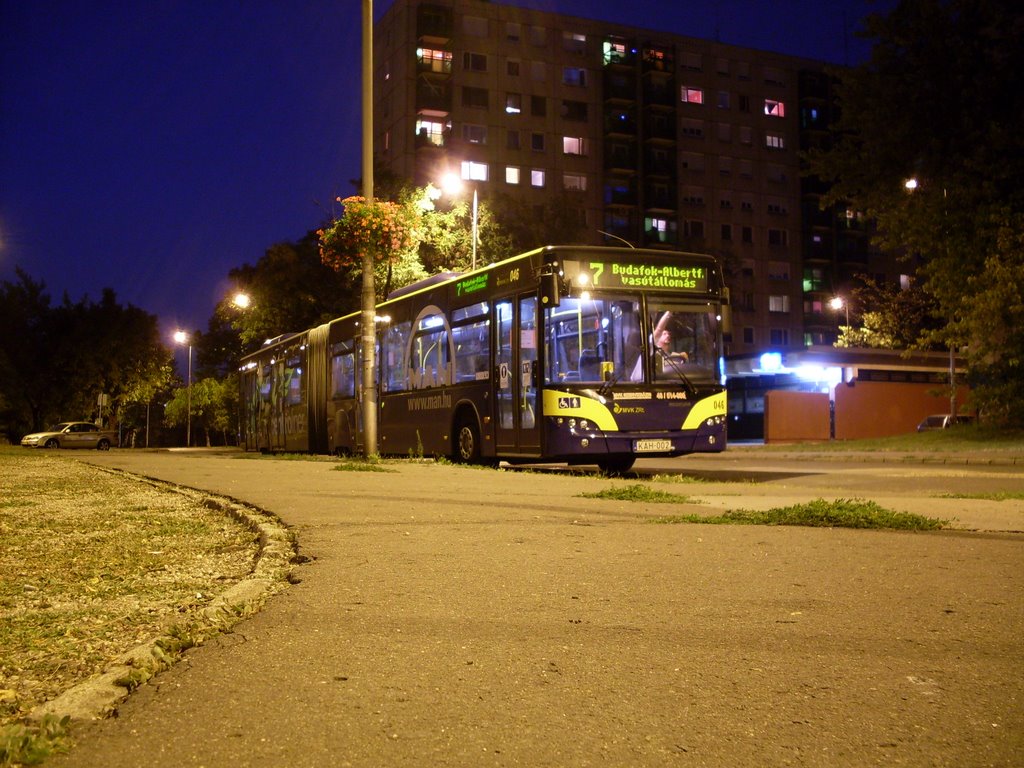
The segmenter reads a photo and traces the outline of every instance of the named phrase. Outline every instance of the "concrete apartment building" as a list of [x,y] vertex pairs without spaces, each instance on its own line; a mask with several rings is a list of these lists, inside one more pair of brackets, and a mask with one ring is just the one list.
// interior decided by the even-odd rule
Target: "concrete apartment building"
[[475,186],[482,200],[500,191],[539,204],[548,196],[568,195],[584,224],[584,243],[621,244],[618,237],[638,246],[712,253],[724,263],[733,309],[733,332],[727,342],[728,355],[753,358],[768,350],[791,351],[832,343],[846,315],[829,307],[831,298],[844,295],[854,274],[865,273],[893,282],[899,274],[869,250],[864,220],[856,211],[818,211],[820,186],[801,177],[800,151],[822,140],[833,113],[832,83],[821,62],[687,37],[678,30],[648,30],[477,0],[396,0],[375,28],[375,153],[393,171],[422,185],[454,170]]

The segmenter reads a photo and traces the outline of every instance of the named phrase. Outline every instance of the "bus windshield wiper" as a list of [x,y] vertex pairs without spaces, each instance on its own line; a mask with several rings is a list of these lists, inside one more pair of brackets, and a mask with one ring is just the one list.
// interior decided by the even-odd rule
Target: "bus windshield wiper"
[[692,396],[696,397],[697,393],[697,389],[672,357],[660,347],[654,346],[657,351],[675,372],[684,386]]

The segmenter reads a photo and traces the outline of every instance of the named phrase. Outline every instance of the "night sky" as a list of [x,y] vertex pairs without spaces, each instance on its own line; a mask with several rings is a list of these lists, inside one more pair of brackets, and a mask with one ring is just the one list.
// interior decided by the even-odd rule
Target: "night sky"
[[[230,291],[226,273],[235,266],[256,262],[273,243],[296,240],[325,221],[335,197],[353,193],[350,181],[360,175],[360,0],[151,0],[44,2],[40,0],[0,0],[0,280],[14,280],[16,266],[45,283],[54,301],[99,297],[103,287],[113,288],[122,304],[130,303],[158,316],[167,335],[176,327],[204,330],[216,302]],[[852,33],[867,12],[893,6],[893,0],[707,0],[701,3],[678,0],[523,0],[514,4],[677,33],[837,63],[859,63],[869,47]],[[378,18],[391,0],[376,0]]]

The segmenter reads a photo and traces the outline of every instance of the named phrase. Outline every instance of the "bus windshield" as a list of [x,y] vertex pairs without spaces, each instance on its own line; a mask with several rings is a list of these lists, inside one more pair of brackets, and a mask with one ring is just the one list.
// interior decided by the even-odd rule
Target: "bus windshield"
[[563,298],[559,307],[546,310],[545,335],[545,384],[571,384],[681,382],[690,387],[715,382],[717,323],[715,313],[707,307],[652,301],[648,303],[646,319],[637,298],[602,296],[591,298]]

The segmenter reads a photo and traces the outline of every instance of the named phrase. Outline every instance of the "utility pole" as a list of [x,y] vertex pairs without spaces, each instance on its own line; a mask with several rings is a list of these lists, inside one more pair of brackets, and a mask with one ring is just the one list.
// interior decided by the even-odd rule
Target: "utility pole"
[[[361,339],[363,366],[362,377],[363,437],[365,457],[377,455],[377,396],[375,372],[375,314],[374,255],[368,248],[362,255]],[[374,195],[373,174],[373,0],[363,0],[362,50],[362,161],[363,195],[368,205],[372,205]]]

